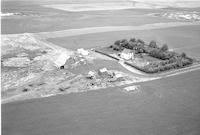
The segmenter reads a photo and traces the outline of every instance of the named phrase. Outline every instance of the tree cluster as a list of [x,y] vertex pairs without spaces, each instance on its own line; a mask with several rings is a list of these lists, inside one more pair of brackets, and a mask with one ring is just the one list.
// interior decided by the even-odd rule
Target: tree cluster
[[193,59],[187,57],[185,53],[179,54],[175,52],[171,51],[169,51],[168,46],[169,45],[165,44],[160,47],[158,46],[157,42],[153,40],[148,44],[143,41],[144,40],[133,38],[132,37],[129,41],[126,39],[119,40],[115,41],[113,45],[110,46],[110,48],[117,51],[121,51],[125,48],[128,49],[136,51],[134,52],[140,54],[145,53],[152,57],[162,60],[158,62],[153,62],[143,67],[138,67],[143,71],[149,73],[154,73],[167,70],[179,68],[189,65],[193,63]]
[[114,45],[112,45],[109,47],[114,49],[112,50],[121,51],[125,48],[128,49],[137,51],[135,52],[138,53],[144,53],[145,51],[145,42],[143,40],[139,39],[136,40],[135,38],[131,38],[129,41],[126,39],[118,40],[114,42]]
[[155,73],[168,70],[181,68],[185,66],[189,65],[193,63],[193,60],[192,59],[188,59],[181,57],[179,57],[175,59],[174,58],[169,60],[162,61],[153,63],[150,63],[150,64],[143,67],[142,66],[143,71],[147,72],[148,73]]

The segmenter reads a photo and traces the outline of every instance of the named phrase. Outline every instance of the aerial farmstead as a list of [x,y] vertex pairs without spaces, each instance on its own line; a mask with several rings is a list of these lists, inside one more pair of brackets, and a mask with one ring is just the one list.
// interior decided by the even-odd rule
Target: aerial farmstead
[[124,61],[124,63],[146,73],[157,73],[174,69],[178,69],[182,68],[187,67],[197,62],[196,60],[191,58],[184,53],[184,52],[180,54],[176,52],[171,49],[169,49],[167,44],[163,44],[161,47],[155,42],[157,41],[152,41],[149,43],[145,43],[143,40],[139,39],[131,38],[129,41],[125,39],[121,40],[117,40],[114,44],[108,47],[95,49],[97,50],[95,51],[106,55],[116,59],[117,60]]

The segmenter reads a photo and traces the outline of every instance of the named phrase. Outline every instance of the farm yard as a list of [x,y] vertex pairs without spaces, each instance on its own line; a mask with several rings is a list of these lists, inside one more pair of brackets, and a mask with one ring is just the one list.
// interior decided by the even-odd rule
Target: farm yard
[[[152,40],[150,43],[146,43],[141,39],[131,38],[130,40],[124,39],[115,41],[114,44],[111,45],[102,49],[95,49],[96,52],[100,53],[120,61],[125,61],[124,63],[132,67],[142,71],[146,73],[156,73],[169,70],[181,68],[192,65],[193,64],[197,62],[198,64],[198,61],[194,59],[189,57],[183,52],[180,54],[176,53],[178,52],[171,51],[168,49],[168,45],[166,44],[161,45],[163,46],[159,46],[156,41]],[[111,51],[110,52],[112,53],[107,53],[108,51],[103,51],[107,49],[107,50],[113,50],[113,54]]]
[[[71,51],[52,44],[50,45],[31,34],[18,34],[16,35],[3,36],[2,39],[3,42],[2,47],[3,48],[2,55],[1,65],[2,69],[2,102],[5,103],[21,100],[29,99],[34,98],[39,98],[51,96],[59,94],[65,94],[83,92],[104,88],[118,86],[139,82],[152,80],[156,78],[138,75],[126,70],[114,61],[106,57],[100,56],[96,53],[89,50],[79,49],[75,51]],[[93,72],[97,74],[100,69],[103,69],[110,74],[108,77],[101,77],[101,75],[92,79],[87,79],[87,73]],[[66,61],[64,58],[64,65],[61,65],[64,57],[66,57]]]

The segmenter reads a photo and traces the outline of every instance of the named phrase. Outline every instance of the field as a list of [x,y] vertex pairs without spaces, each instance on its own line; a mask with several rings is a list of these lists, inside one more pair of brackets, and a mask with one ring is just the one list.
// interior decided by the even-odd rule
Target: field
[[14,133],[23,135],[27,134],[32,135],[38,134],[59,135],[67,133],[70,134],[93,135],[94,133],[98,135],[106,135],[111,134],[120,135],[124,134],[126,135],[134,133],[135,134],[146,134],[161,135],[178,134],[187,135],[189,134],[198,135],[200,131],[199,129],[200,121],[199,117],[200,111],[199,90],[200,86],[199,83],[200,75],[198,71],[188,73],[164,79],[139,84],[141,88],[139,93],[124,93],[122,90],[123,87],[119,87],[92,92],[57,96],[43,99],[32,100],[6,104],[2,105],[2,121],[3,134],[5,135]]
[[39,5],[34,3],[11,2],[7,2],[3,1],[2,4],[2,12],[21,13],[27,14],[24,16],[19,16],[7,17],[2,20],[2,34],[10,34],[17,33],[34,32],[32,33],[43,32],[61,30],[75,28],[91,27],[104,26],[113,26],[140,25],[149,23],[172,22],[177,20],[166,19],[147,16],[148,13],[157,12],[161,10],[148,10],[150,9],[143,10],[139,9],[123,10],[109,11],[105,11],[97,12],[99,11],[85,12],[68,12],[51,8],[44,7],[43,5]]
[[[132,37],[140,38],[147,42],[151,41],[152,40],[156,40],[160,45],[160,46],[165,43],[167,43],[170,49],[174,49],[178,52],[183,52],[181,51],[188,53],[189,56],[196,58],[200,58],[200,56],[198,52],[200,51],[200,41],[199,39],[200,35],[199,30],[200,32],[200,28],[197,24],[196,26],[185,26],[172,28],[160,29],[151,30],[135,31],[129,31],[109,32],[93,34],[89,34],[77,36],[63,37],[46,39],[49,41],[65,48],[71,49],[86,48],[105,47],[115,43],[113,42],[119,39],[129,39]],[[191,53],[191,50],[195,50],[194,52],[192,51]]]

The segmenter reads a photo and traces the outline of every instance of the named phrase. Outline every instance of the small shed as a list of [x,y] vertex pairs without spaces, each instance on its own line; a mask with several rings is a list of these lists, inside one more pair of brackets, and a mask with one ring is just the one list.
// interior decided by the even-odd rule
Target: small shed
[[109,71],[106,69],[108,68],[101,68],[103,69],[99,69],[99,70],[101,73]]
[[138,91],[139,87],[140,86],[134,85],[136,86],[129,86],[124,88],[124,90],[126,90],[128,92],[134,91]]
[[87,75],[87,78],[91,79],[95,78],[95,72],[93,71],[89,71]]
[[107,68],[103,68],[98,70],[98,75],[104,78],[108,78],[113,77],[113,73],[107,70]]

